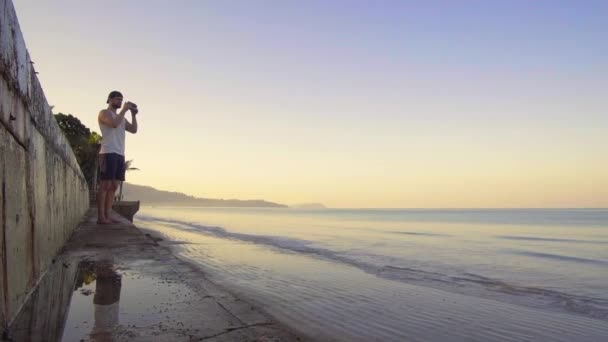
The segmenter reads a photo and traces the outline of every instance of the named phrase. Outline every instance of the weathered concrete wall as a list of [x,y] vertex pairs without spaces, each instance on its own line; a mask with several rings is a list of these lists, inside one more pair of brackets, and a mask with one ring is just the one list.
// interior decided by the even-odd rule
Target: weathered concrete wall
[[88,207],[88,188],[70,146],[56,123],[45,97],[26,48],[12,1],[0,0],[0,177],[1,185],[0,208],[0,250],[2,262],[0,276],[0,322],[4,328],[13,319],[36,283],[82,218]]

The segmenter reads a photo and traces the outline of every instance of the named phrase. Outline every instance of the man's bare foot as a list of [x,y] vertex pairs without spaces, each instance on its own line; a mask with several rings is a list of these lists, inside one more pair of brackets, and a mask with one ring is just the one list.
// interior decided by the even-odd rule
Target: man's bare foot
[[112,223],[120,223],[121,221],[114,219],[109,215],[106,215],[108,221],[110,221]]
[[97,222],[97,224],[108,225],[106,224],[111,224],[113,223],[109,220],[105,219],[98,219]]

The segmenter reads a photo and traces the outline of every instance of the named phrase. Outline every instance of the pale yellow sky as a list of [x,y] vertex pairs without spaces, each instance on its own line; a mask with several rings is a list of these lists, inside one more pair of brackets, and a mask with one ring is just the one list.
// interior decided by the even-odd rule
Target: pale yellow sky
[[59,111],[76,115],[89,127],[98,132],[96,117],[109,91],[116,89],[140,106],[140,133],[127,137],[127,156],[141,170],[127,174],[128,182],[210,198],[262,199],[285,204],[319,202],[331,207],[458,207],[608,207],[608,157],[606,103],[608,84],[608,53],[601,28],[608,25],[590,11],[562,18],[560,12],[497,12],[492,20],[466,12],[447,8],[443,20],[435,21],[424,5],[401,12],[389,6],[346,10],[314,2],[264,7],[251,12],[245,2],[191,2],[177,8],[163,1],[120,3],[121,13],[138,13],[137,21],[124,20],[119,13],[111,18],[103,4],[62,1],[52,3],[17,0],[15,4],[27,45],[50,104]]

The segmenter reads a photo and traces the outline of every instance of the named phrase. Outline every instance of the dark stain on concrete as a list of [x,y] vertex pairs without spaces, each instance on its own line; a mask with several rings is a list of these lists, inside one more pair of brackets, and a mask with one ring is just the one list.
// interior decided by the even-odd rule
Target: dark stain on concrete
[[[2,240],[2,272],[4,301],[3,310],[4,308],[3,317],[7,318],[8,300],[8,290],[7,261],[6,254],[7,256],[6,227],[6,183],[4,179],[2,181],[1,196],[2,194],[2,215],[1,219],[3,239]],[[4,173],[1,174],[4,176]]]

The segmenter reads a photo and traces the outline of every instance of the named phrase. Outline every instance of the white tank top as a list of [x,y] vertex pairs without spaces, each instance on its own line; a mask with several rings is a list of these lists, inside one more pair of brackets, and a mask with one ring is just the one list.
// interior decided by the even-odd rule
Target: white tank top
[[[123,118],[117,128],[114,128],[106,125],[99,121],[99,125],[102,135],[100,154],[113,153],[125,156],[125,135],[126,119]],[[118,114],[110,111],[114,120]]]

